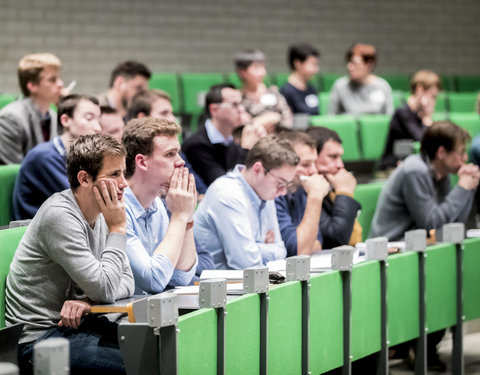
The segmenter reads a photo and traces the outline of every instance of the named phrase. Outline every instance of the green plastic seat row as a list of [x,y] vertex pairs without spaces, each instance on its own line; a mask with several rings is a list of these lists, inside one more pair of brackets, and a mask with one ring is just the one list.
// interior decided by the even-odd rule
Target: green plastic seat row
[[6,165],[0,166],[0,226],[8,225],[13,218],[12,200],[15,181],[17,175],[20,169],[20,164],[12,164],[10,165]]

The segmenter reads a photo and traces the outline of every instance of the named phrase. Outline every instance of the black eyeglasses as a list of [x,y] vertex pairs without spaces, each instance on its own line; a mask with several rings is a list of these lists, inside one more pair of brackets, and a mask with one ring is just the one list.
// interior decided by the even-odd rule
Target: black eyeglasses
[[270,174],[274,179],[276,183],[276,187],[278,190],[287,189],[287,190],[293,187],[294,186],[294,182],[292,181],[286,181],[282,179],[277,177],[271,173],[272,172],[268,170],[266,173],[266,174]]

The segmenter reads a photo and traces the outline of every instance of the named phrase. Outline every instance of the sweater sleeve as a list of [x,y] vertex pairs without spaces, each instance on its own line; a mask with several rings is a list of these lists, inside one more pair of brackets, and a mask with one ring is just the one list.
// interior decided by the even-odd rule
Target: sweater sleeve
[[[93,254],[91,246],[95,239],[89,238],[93,233],[89,233],[83,218],[77,217],[78,213],[71,210],[58,210],[52,206],[48,213],[43,216],[45,227],[50,229],[40,234],[42,243],[43,241],[51,259],[60,265],[74,282],[83,290],[89,299],[96,302],[113,303],[119,295],[127,295],[133,290],[130,284],[128,288],[122,281],[124,275],[126,235],[117,233],[108,233],[104,249],[98,249],[101,257],[97,258]],[[97,220],[96,225],[103,224]]]

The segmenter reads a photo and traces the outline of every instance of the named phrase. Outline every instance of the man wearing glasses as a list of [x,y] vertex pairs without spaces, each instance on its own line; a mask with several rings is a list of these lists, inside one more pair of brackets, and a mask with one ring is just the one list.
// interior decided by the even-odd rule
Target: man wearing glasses
[[247,154],[245,165],[237,165],[233,171],[217,179],[208,189],[194,216],[194,235],[198,245],[206,249],[212,254],[216,269],[243,269],[254,266],[260,266],[272,260],[285,258],[287,253],[279,231],[274,199],[287,193],[287,189],[291,186],[299,159],[289,142],[274,136],[268,136],[259,140]]
[[200,176],[207,185],[211,184],[214,180],[223,175],[237,164],[244,162],[248,151],[259,138],[263,129],[252,125],[243,128],[240,146],[233,141],[233,131],[250,119],[242,104],[241,93],[230,84],[219,84],[211,87],[206,97],[205,109],[208,118],[202,128],[183,142],[182,150],[191,164],[196,173]]

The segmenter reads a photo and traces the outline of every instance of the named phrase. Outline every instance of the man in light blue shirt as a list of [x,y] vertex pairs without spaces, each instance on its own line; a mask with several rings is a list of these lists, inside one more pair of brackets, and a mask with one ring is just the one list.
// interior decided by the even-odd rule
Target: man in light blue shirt
[[[180,147],[177,136],[181,127],[171,120],[148,118],[131,120],[125,127],[123,141],[127,149],[126,176],[130,187],[125,189],[127,220],[127,253],[132,269],[135,281],[135,294],[146,293],[160,293],[168,286],[188,285],[196,272],[197,258],[193,234],[193,214],[197,200],[197,196],[194,178],[184,166],[184,162],[178,154]],[[159,196],[166,196],[167,207],[171,212],[170,220]]]
[[195,220],[194,232],[197,243],[212,254],[217,269],[242,269],[265,264],[269,261],[286,257],[286,250],[279,231],[275,206],[273,199],[286,193],[295,175],[295,168],[300,160],[289,143],[274,136],[268,136],[259,140],[248,153],[245,165],[237,165],[233,171],[217,179],[208,189],[194,216]]

